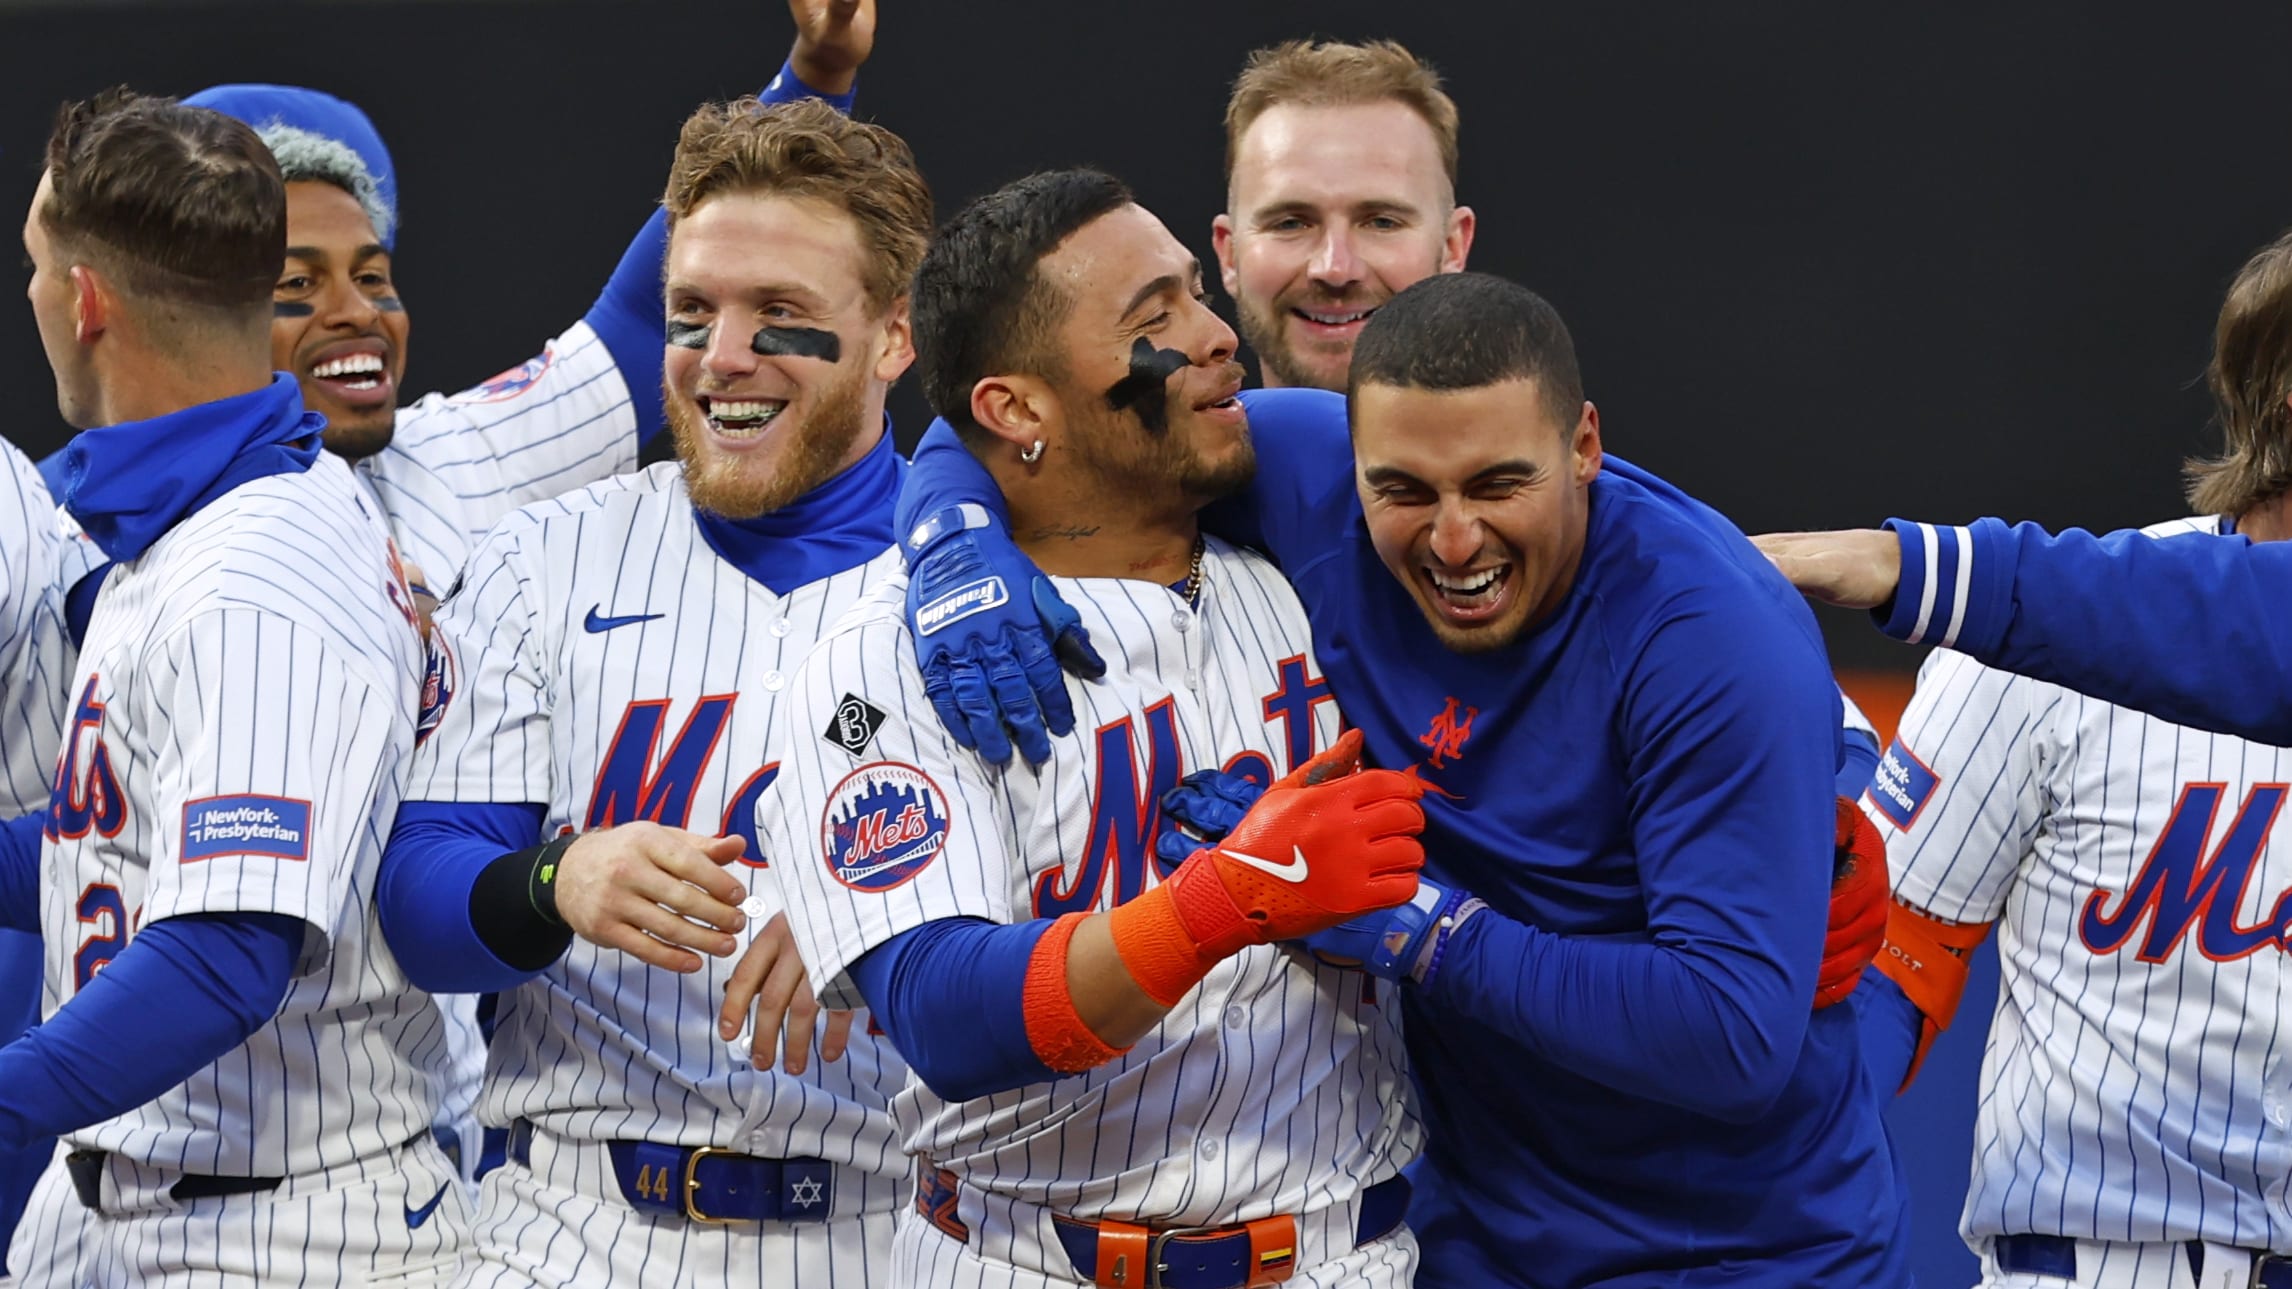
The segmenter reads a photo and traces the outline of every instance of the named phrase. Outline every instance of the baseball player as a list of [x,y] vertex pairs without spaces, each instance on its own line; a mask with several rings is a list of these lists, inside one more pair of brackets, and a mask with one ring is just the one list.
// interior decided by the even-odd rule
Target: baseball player
[[[268,1284],[351,1277],[433,1284],[452,1266],[466,1237],[466,1207],[448,1160],[432,1139],[443,1020],[370,933],[372,880],[412,746],[422,661],[412,604],[380,515],[342,463],[324,454],[294,381],[269,371],[268,297],[285,228],[285,195],[276,164],[250,128],[213,112],[120,93],[64,110],[25,227],[31,299],[66,420],[82,428],[65,452],[63,505],[114,564],[91,613],[69,689],[74,704],[47,811],[0,829],[0,906],[16,926],[34,885],[47,947],[47,1022],[0,1052],[0,1148],[65,1133],[65,1166],[45,1174],[17,1246],[64,1228],[81,1248],[68,1281],[18,1267],[24,1283],[191,1284],[224,1277]],[[118,1060],[121,1035],[133,1035],[136,1060]]]
[[[1444,894],[1321,943],[1398,982],[1429,1144],[1410,1221],[1424,1246],[1423,1284],[1606,1283],[1662,1274],[1673,1283],[1902,1284],[1907,1274],[1891,1240],[1900,1201],[1848,1008],[1812,1012],[1833,848],[1847,846],[1857,872],[1880,871],[1866,821],[1826,793],[1840,759],[1839,706],[1813,622],[1727,521],[1662,481],[1602,453],[1596,410],[1582,401],[1571,341],[1550,307],[1527,291],[1477,274],[1430,276],[1392,298],[1361,331],[1348,402],[1318,390],[1259,391],[1244,396],[1264,466],[1248,494],[1254,532],[1298,585],[1336,696],[1381,766],[1413,765],[1442,793],[1427,800],[1427,883]],[[906,520],[957,499],[953,523],[993,531],[992,492],[969,487],[902,500],[909,547],[928,549],[939,537]],[[940,478],[969,463],[935,426],[919,453],[910,493],[921,493],[926,455]]]
[[[381,922],[426,987],[504,991],[481,1110],[488,1124],[510,1129],[510,1165],[484,1179],[473,1285],[680,1280],[768,1285],[881,1282],[910,1171],[885,1106],[905,1067],[864,1031],[842,1052],[796,1033],[780,1070],[759,1069],[728,1051],[716,1022],[742,932],[764,924],[777,905],[753,819],[779,768],[762,753],[796,664],[833,621],[895,567],[890,514],[902,468],[884,421],[886,391],[909,364],[907,286],[931,230],[931,199],[903,141],[814,102],[763,111],[752,101],[703,108],[684,125],[667,192],[667,408],[680,459],[518,511],[487,537],[438,615],[429,728],[384,866]],[[754,1044],[768,1063],[777,1023]]]
[[[1105,678],[1073,691],[1096,737],[1063,744],[1040,774],[996,767],[957,747],[931,720],[895,573],[803,663],[775,743],[783,769],[759,821],[814,988],[829,1005],[867,1005],[917,1072],[894,1109],[923,1165],[914,1219],[900,1227],[892,1283],[921,1286],[1406,1284],[1414,1261],[1399,1171],[1417,1151],[1392,1007],[1376,1005],[1370,981],[1269,942],[1410,898],[1419,862],[1417,783],[1403,775],[1351,770],[1358,742],[1324,753],[1338,729],[1296,599],[1266,562],[1200,536],[1192,512],[1250,473],[1233,332],[1202,304],[1199,265],[1114,179],[1088,170],[1024,178],[976,202],[942,229],[917,278],[917,328],[926,393],[1009,488],[1020,528],[1114,658]],[[1191,766],[1246,764],[1281,782],[1222,847],[1168,870],[1152,863],[1155,785]]]
[[[1984,1066],[1974,1176],[1962,1228],[1990,1286],[2162,1286],[2166,1289],[2291,1283],[2292,1211],[2267,1154],[2285,1119],[2272,1057],[2284,1012],[2280,896],[2292,883],[2292,857],[2270,840],[2292,758],[2285,750],[2185,728],[1936,650],[1865,799],[1890,844],[1896,901],[1880,972],[1862,991],[1873,1044],[1890,1043],[1899,1071],[1953,1018],[1971,948],[1997,923],[2004,978]],[[2292,316],[2292,237],[2261,250],[2239,273],[2219,314],[2210,381],[2231,449],[2218,461],[2192,463],[2191,500],[2203,515],[2151,527],[2149,537],[2236,533],[2262,543],[2292,536],[2277,460],[2292,437],[2292,355],[2279,340]]]

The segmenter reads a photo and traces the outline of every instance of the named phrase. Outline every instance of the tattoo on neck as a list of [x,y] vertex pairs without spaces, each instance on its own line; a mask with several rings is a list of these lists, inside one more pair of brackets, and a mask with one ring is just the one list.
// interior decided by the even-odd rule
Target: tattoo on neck
[[1047,540],[1058,539],[1075,540],[1092,536],[1101,531],[1100,526],[1057,525],[1037,528],[1029,533],[1029,540]]
[[751,348],[756,354],[770,356],[798,356],[818,359],[831,363],[840,361],[841,353],[840,339],[834,332],[804,327],[766,327],[757,331],[752,339]]
[[1106,396],[1109,405],[1114,411],[1133,410],[1150,433],[1159,434],[1167,431],[1167,381],[1174,374],[1192,364],[1186,355],[1178,351],[1158,348],[1142,335],[1135,340],[1130,357],[1129,373],[1108,389]]

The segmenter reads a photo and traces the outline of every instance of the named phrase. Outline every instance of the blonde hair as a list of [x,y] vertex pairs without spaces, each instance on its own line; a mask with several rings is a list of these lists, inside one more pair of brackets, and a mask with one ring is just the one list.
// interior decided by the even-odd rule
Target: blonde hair
[[1459,116],[1455,103],[1443,89],[1440,74],[1397,42],[1388,39],[1361,43],[1298,40],[1251,52],[1236,81],[1226,111],[1226,173],[1230,183],[1241,139],[1260,116],[1277,105],[1342,106],[1390,101],[1401,103],[1422,118],[1434,133],[1444,171],[1453,189],[1457,179]]
[[869,257],[862,278],[870,304],[879,311],[905,295],[931,237],[933,200],[907,143],[888,129],[851,120],[817,99],[766,107],[753,97],[702,106],[683,124],[663,202],[671,229],[707,198],[729,192],[767,193],[821,199],[847,212],[857,224]]
[[2214,352],[2206,374],[2224,441],[2224,451],[2214,458],[2193,458],[2184,464],[2188,500],[2202,513],[2236,517],[2292,489],[2292,363],[2292,233],[2287,233],[2254,255],[2239,271],[2229,288],[2216,324]]

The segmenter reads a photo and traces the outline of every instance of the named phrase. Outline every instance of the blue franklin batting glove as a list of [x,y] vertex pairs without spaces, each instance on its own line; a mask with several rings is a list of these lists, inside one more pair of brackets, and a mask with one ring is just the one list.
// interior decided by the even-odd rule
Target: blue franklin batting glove
[[1200,770],[1188,776],[1159,799],[1164,822],[1155,839],[1156,856],[1165,872],[1170,871],[1200,848],[1222,841],[1247,813],[1264,791],[1263,786],[1248,778],[1216,770]]
[[1380,979],[1425,985],[1438,969],[1447,936],[1484,905],[1461,891],[1451,890],[1420,876],[1416,895],[1409,902],[1330,927],[1296,941],[1327,964],[1359,969]]
[[997,765],[1010,761],[1013,742],[1030,763],[1040,764],[1050,756],[1050,738],[1071,733],[1075,720],[1061,667],[1090,680],[1103,676],[1106,668],[1074,611],[983,506],[966,504],[935,512],[906,535],[901,545],[910,571],[906,608],[916,639],[926,693],[938,717],[956,741]]

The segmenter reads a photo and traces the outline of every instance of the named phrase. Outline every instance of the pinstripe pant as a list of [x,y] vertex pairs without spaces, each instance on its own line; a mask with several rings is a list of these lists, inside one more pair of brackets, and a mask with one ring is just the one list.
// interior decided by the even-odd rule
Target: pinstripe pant
[[93,1213],[81,1202],[59,1155],[42,1176],[10,1250],[9,1264],[19,1289],[110,1289],[131,1286],[364,1284],[420,1289],[448,1284],[468,1249],[469,1208],[465,1192],[444,1153],[427,1134],[412,1144],[378,1157],[318,1174],[291,1178],[271,1192],[201,1199],[113,1215]]

